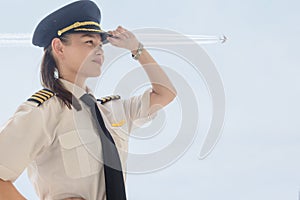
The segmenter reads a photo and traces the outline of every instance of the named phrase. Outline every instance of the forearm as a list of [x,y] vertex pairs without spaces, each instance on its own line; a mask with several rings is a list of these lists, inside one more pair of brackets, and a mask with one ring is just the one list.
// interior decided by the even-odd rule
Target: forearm
[[0,200],[26,200],[17,190],[13,184],[12,182],[8,181],[3,181],[1,178],[0,181]]
[[[176,95],[176,90],[173,85],[172,83],[164,71],[158,64],[146,49],[143,49],[143,50],[138,60],[139,62],[143,67],[152,85],[153,92],[157,93],[156,94],[168,96],[173,99]],[[136,50],[130,52],[135,55],[136,54]]]
[[[140,63],[143,67],[149,78],[152,85],[153,93],[157,95],[161,99],[162,99],[166,102],[170,101],[175,98],[176,94],[176,90],[169,79],[166,74],[149,53],[146,49],[143,49],[138,59]],[[113,35],[106,38],[112,45],[130,50],[133,55],[137,55],[137,51],[139,50],[139,42],[132,32],[129,31],[120,26],[114,31],[108,31],[108,33]]]

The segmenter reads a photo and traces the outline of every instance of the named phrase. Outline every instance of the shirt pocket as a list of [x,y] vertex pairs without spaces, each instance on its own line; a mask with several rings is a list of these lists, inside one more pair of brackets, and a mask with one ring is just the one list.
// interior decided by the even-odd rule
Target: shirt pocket
[[80,178],[90,176],[98,173],[103,165],[102,158],[102,154],[100,138],[96,136],[92,130],[74,130],[63,134],[58,137],[61,148],[61,154],[65,170],[66,175],[72,178]]

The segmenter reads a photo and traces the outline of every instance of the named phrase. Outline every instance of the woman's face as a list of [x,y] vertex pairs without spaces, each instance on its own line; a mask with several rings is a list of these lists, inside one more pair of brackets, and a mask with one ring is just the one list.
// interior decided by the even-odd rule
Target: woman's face
[[75,80],[79,78],[84,79],[90,77],[95,77],[101,75],[101,67],[104,61],[104,57],[102,47],[102,43],[101,38],[99,34],[81,33],[77,33],[75,34],[69,34],[67,38],[68,42],[64,46],[63,54],[61,62],[60,72],[62,77],[66,76],[75,78]]

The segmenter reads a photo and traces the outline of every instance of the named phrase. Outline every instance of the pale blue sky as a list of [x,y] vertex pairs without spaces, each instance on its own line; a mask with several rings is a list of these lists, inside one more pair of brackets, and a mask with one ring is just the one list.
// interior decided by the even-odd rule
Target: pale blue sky
[[[201,132],[185,155],[169,167],[154,173],[128,176],[127,186],[130,200],[141,199],[145,200],[156,199],[193,199],[216,200],[222,199],[243,200],[297,200],[300,187],[300,149],[299,104],[300,100],[299,77],[300,72],[299,45],[300,24],[299,1],[268,1],[256,0],[244,2],[236,0],[221,1],[213,0],[209,1],[189,0],[185,1],[157,0],[150,1],[136,0],[118,1],[114,0],[104,1],[95,2],[101,7],[103,16],[101,24],[104,29],[109,30],[121,25],[128,29],[155,27],[171,29],[184,34],[217,35],[225,34],[229,39],[227,43],[202,45],[214,62],[223,80],[226,96],[227,114],[222,138],[211,155],[207,159],[199,161],[197,158],[203,138]],[[39,66],[43,50],[35,47],[0,47],[2,76],[0,85],[3,98],[0,107],[0,123],[4,124],[18,106],[39,88]],[[0,33],[31,33],[40,19],[50,12],[71,1],[35,1],[13,0],[1,2],[0,20],[1,24]],[[190,84],[198,93],[201,119],[205,121],[199,129],[206,130],[209,124],[205,116],[209,116],[209,98],[202,81],[191,79]],[[32,187],[28,182],[25,173],[15,184],[28,199],[36,199]],[[156,60],[179,72],[189,70],[180,65],[180,61],[165,58],[162,53],[154,52]],[[176,112],[178,104],[174,102],[166,108],[166,113]],[[131,141],[133,151],[143,151],[143,146]],[[167,122],[172,123],[178,119],[170,114]]]

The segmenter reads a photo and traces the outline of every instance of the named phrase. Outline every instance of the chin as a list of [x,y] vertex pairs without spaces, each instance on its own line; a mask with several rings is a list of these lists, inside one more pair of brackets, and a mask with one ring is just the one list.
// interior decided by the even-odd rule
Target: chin
[[97,77],[101,75],[101,68],[99,67],[100,68],[96,68],[90,69],[90,70],[85,72],[85,75],[88,77]]
[[99,77],[101,74],[101,70],[97,71],[91,72],[85,75],[87,75],[87,77]]

